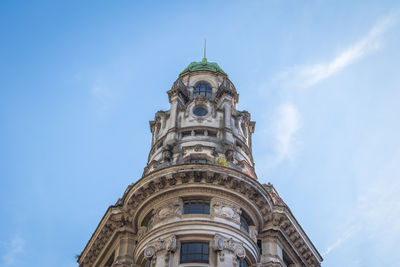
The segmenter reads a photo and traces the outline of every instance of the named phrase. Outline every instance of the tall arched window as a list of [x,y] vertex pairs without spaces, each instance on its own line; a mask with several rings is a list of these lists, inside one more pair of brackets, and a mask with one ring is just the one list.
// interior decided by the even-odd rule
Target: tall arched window
[[241,229],[248,233],[249,233],[249,227],[250,225],[254,225],[249,215],[243,210],[242,211],[240,218],[240,223]]
[[153,221],[154,217],[153,215],[153,211],[150,211],[145,217],[143,220],[141,225],[146,227],[148,232],[150,230],[151,230],[153,226]]
[[211,98],[212,94],[212,90],[211,86],[208,83],[204,82],[198,82],[194,87],[193,96],[195,97],[201,95],[205,96],[206,97]]
[[248,267],[248,264],[246,260],[244,259],[239,259],[239,267]]

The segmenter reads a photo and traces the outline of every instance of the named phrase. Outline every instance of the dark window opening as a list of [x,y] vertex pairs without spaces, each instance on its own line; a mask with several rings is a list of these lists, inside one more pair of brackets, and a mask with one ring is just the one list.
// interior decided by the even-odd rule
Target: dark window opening
[[181,253],[180,262],[183,263],[197,262],[204,263],[208,263],[209,261],[209,244],[205,242],[189,242],[185,243],[181,243]]
[[146,227],[148,231],[152,229],[153,225],[153,221],[154,217],[153,215],[153,211],[149,212],[143,220],[141,225]]
[[207,159],[201,158],[193,158],[189,160],[189,163],[200,164],[205,164],[209,163]]
[[192,136],[191,135],[191,131],[186,131],[182,132],[182,137]]
[[249,230],[249,229],[247,220],[242,216],[241,215],[240,220],[241,229],[245,230],[248,234]]
[[201,95],[202,95],[209,98],[212,96],[212,89],[210,85],[208,83],[204,82],[198,82],[194,87],[193,96],[195,97]]
[[236,146],[242,149],[243,149],[241,144],[237,141],[236,142]]
[[204,131],[202,130],[195,130],[195,136],[204,136]]
[[241,213],[240,221],[241,229],[247,232],[248,234],[249,232],[249,225],[254,225],[251,220],[249,215],[244,211],[242,209],[242,215]]
[[262,252],[262,240],[258,239],[257,241],[257,245],[261,256]]
[[245,259],[240,260],[239,258],[238,262],[239,260],[239,267],[248,267],[248,264],[245,260]]
[[188,201],[184,201],[184,209],[183,214],[210,214],[210,205],[209,201],[199,200],[186,200]]
[[208,130],[208,136],[215,137],[217,136],[217,132],[215,131]]

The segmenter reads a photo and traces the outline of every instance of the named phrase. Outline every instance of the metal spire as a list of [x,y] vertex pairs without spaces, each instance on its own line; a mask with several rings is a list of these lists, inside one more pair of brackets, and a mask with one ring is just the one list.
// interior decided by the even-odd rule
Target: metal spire
[[206,53],[206,38],[204,41],[204,56],[202,61],[207,62]]

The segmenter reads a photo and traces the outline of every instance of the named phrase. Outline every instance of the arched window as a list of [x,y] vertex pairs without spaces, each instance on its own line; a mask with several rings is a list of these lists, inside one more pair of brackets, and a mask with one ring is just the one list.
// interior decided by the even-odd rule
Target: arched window
[[146,227],[148,232],[150,230],[151,230],[153,226],[153,221],[154,217],[153,215],[153,211],[152,211],[148,213],[143,220],[141,225]]
[[242,229],[248,233],[249,231],[248,223],[245,217],[243,216],[240,217],[240,221],[241,229]]
[[205,96],[206,97],[211,98],[212,94],[212,90],[211,86],[208,83],[204,82],[198,82],[194,87],[193,96],[195,97],[201,95]]
[[249,225],[254,225],[249,215],[248,215],[243,209],[240,218],[240,223],[241,229],[249,233]]
[[245,259],[239,259],[239,267],[248,267],[248,264]]

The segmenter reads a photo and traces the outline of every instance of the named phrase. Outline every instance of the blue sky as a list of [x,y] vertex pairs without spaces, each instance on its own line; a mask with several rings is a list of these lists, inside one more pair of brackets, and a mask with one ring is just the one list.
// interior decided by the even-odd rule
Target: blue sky
[[240,95],[239,109],[248,110],[257,123],[253,141],[253,150],[259,182],[272,182],[324,258],[323,266],[394,266],[400,259],[396,242],[400,239],[400,24],[400,7],[397,1],[320,1],[157,1],[0,1],[0,266],[77,266],[74,256],[81,252],[107,208],[121,196],[128,185],[140,178],[146,163],[151,140],[148,122],[157,110],[168,109],[167,91],[182,70],[192,61],[201,60],[203,40],[207,38],[208,60],[217,62],[229,75]]

